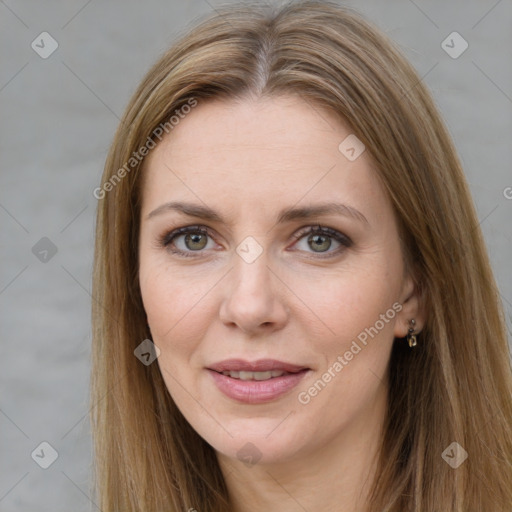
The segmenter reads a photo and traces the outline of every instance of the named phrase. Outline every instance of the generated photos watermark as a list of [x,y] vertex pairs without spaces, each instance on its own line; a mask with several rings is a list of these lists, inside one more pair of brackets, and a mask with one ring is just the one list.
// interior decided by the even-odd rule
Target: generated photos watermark
[[169,133],[179,124],[180,120],[184,119],[198,103],[194,97],[188,99],[187,103],[174,111],[174,114],[166,122],[159,125],[154,129],[151,135],[147,137],[145,144],[135,151],[125,164],[120,168],[100,187],[93,189],[93,195],[96,199],[100,200],[105,198],[107,193],[113,190],[118,183],[129,173],[140,164],[144,158],[150,151],[156,147],[157,143],[154,139],[161,141],[164,135]]
[[350,347],[343,355],[339,355],[333,363],[317,381],[305,391],[301,391],[298,395],[298,400],[301,404],[306,405],[324,389],[331,380],[335,378],[354,358],[358,354],[367,346],[370,337],[372,340],[403,308],[402,304],[395,302],[384,314],[380,314],[379,319],[375,322],[373,326],[366,328],[358,334],[357,339],[353,340]]

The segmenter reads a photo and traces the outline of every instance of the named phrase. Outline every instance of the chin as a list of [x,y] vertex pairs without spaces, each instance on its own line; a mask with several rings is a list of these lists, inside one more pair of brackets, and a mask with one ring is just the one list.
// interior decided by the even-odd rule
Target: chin
[[307,451],[308,435],[306,426],[297,425],[292,419],[293,413],[286,420],[287,414],[283,414],[279,419],[261,416],[253,418],[234,418],[229,421],[222,421],[222,427],[211,429],[211,417],[208,425],[192,425],[196,432],[217,451],[219,455],[242,462],[248,465],[261,464],[265,465],[283,462],[293,459],[301,452]]

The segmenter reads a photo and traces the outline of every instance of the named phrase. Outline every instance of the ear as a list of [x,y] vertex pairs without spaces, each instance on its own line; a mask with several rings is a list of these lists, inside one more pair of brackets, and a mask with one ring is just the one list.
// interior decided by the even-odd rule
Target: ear
[[404,280],[401,294],[399,302],[403,306],[397,316],[394,328],[394,335],[398,338],[403,338],[408,334],[408,330],[410,326],[410,320],[415,319],[415,332],[418,333],[422,330],[425,324],[427,315],[426,308],[426,302],[423,294],[418,285],[410,274]]

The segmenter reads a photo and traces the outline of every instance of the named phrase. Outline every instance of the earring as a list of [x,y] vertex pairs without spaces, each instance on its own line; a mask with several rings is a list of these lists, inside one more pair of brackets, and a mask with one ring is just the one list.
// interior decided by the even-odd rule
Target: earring
[[407,339],[408,343],[411,348],[417,345],[417,341],[415,333],[414,335],[415,329],[415,325],[416,323],[414,319],[411,319],[409,323],[410,323],[410,326],[408,330]]

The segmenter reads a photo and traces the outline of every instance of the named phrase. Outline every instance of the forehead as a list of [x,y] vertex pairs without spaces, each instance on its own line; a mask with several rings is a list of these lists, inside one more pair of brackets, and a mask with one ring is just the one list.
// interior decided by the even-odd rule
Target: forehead
[[383,199],[383,192],[377,179],[369,153],[365,150],[355,161],[346,157],[344,141],[353,142],[353,135],[350,128],[331,112],[294,96],[267,99],[228,101],[198,101],[198,105],[180,121],[146,158],[144,170],[143,210],[155,206],[158,201],[187,198],[234,207],[238,204],[247,207],[261,208],[262,201],[268,206],[301,201],[349,199],[360,206],[372,197],[377,208]]

